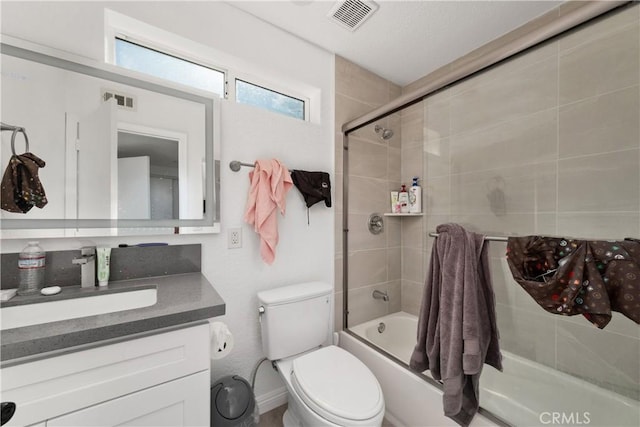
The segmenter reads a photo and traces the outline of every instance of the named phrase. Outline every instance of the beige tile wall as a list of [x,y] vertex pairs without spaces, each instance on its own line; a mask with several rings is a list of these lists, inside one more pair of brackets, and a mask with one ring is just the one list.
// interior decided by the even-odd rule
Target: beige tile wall
[[[373,235],[367,229],[367,217],[374,212],[383,213],[389,211],[389,190],[398,186],[401,178],[401,144],[402,132],[399,115],[393,115],[350,134],[349,149],[349,240],[349,314],[350,324],[354,325],[399,310],[401,302],[401,225],[397,219],[385,219],[385,228],[383,234]],[[337,331],[342,328],[342,312],[343,290],[342,268],[344,256],[342,245],[342,214],[343,151],[341,125],[370,111],[401,95],[400,87],[340,57],[336,57],[336,174],[334,187],[340,203],[336,203],[336,311],[335,326]],[[394,135],[390,140],[382,141],[374,131],[375,124],[394,130]],[[390,302],[372,299],[373,290],[388,291]]]
[[[587,238],[618,239],[640,235],[640,7],[635,6],[594,22],[427,99],[423,108],[425,126],[424,151],[426,216],[423,221],[425,241],[423,259],[428,258],[433,240],[425,235],[441,222],[452,221],[487,234],[548,234]],[[491,243],[491,262],[502,348],[636,399],[640,399],[640,326],[618,314],[604,330],[595,329],[583,318],[554,316],[543,311],[512,279],[504,258],[505,243]],[[403,247],[402,310],[416,311],[415,298],[419,293],[416,249]],[[402,140],[403,162],[414,156]],[[415,225],[403,224],[413,234]],[[413,114],[417,117],[419,106],[413,106]]]
[[[398,219],[400,223],[402,232],[401,253],[401,311],[418,315],[423,291],[427,261],[424,250],[425,234],[424,217],[402,217]],[[420,186],[424,187],[425,180],[424,170],[425,106],[422,102],[404,109],[400,112],[402,132],[401,156],[402,166],[401,182],[410,187],[413,177],[418,176]],[[433,110],[433,114],[438,115],[443,121],[448,114],[448,110],[443,108]],[[443,131],[442,129],[435,128],[432,132]]]

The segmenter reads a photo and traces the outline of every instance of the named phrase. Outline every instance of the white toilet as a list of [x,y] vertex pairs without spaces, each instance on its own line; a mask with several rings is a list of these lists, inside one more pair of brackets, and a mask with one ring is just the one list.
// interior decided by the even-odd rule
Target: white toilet
[[320,282],[311,282],[277,288],[258,293],[263,350],[267,358],[275,362],[288,390],[288,408],[283,417],[284,427],[347,426],[357,426],[376,427],[382,424],[385,408],[381,387],[371,371],[357,358],[339,347],[332,345],[320,347],[331,339],[332,327],[332,285]]

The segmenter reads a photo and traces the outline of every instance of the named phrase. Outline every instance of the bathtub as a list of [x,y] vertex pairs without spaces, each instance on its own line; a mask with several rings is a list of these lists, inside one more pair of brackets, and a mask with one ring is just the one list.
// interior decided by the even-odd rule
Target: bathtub
[[[487,365],[483,368],[480,396],[481,408],[485,409],[474,418],[472,426],[496,425],[500,419],[514,426],[576,425],[603,426],[640,426],[640,407],[639,402],[510,353],[503,351],[503,373]],[[388,419],[396,426],[456,426],[454,422],[442,415],[442,394],[438,387],[429,383],[399,363],[374,350],[355,337],[344,331],[340,333],[340,345],[367,364],[379,380],[384,393]],[[364,338],[407,365],[416,340],[417,317],[403,312],[397,312],[350,328],[354,334]],[[378,332],[380,323],[384,323],[384,331]]]

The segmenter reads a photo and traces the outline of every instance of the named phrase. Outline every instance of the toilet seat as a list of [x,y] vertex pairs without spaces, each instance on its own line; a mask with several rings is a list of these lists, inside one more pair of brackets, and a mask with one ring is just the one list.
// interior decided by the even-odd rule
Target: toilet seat
[[291,380],[293,387],[303,401],[314,411],[328,421],[341,425],[351,422],[357,424],[374,418],[384,411],[384,400],[381,389],[377,380],[368,368],[358,359],[346,351],[336,346],[328,346],[296,358],[292,364]]

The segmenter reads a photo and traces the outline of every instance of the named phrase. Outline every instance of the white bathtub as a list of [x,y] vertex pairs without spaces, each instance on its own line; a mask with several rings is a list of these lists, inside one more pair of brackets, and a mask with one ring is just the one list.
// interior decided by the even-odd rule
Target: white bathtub
[[[485,364],[481,379],[481,407],[514,426],[574,425],[605,426],[640,426],[640,407],[639,402],[598,387],[592,384],[515,355],[503,351],[504,372],[500,372]],[[341,332],[339,345],[354,354],[370,367],[380,382],[384,392],[388,419],[397,426],[432,426],[457,425],[442,415],[442,393],[435,387],[345,332]],[[417,317],[400,311],[353,327],[352,331],[407,364],[416,341]],[[471,425],[495,425],[489,420],[478,413]],[[377,328],[381,322],[385,324],[385,330],[380,333]]]

